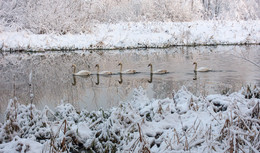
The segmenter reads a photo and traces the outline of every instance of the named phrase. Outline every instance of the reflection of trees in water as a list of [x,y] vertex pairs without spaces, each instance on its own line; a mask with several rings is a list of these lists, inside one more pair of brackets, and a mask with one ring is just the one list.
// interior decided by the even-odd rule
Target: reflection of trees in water
[[[99,89],[94,87],[92,88],[93,94],[92,103],[94,103],[95,107],[98,108],[98,102],[97,104],[98,100],[97,91],[95,90]],[[95,85],[99,85],[99,74],[97,74],[96,76],[97,82],[96,80]]]
[[173,80],[168,80],[164,81],[161,79],[154,79],[153,84],[153,89],[154,93],[153,98],[159,99],[169,97],[171,96],[173,89]]

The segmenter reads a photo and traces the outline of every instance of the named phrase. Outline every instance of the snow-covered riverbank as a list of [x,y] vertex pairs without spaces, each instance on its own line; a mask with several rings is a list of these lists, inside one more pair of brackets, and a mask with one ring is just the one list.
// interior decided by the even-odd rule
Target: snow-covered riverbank
[[161,22],[139,23],[128,22],[113,24],[101,24],[89,27],[89,31],[81,34],[67,34],[63,35],[49,34],[34,34],[25,31],[21,32],[7,32],[3,30],[0,33],[0,49],[5,51],[12,50],[29,50],[33,51],[54,50],[59,50],[92,49],[109,49],[126,48],[149,47],[164,47],[176,45],[205,45],[228,44],[260,44],[260,20],[254,21],[207,21],[185,22]]
[[6,153],[13,152],[28,152],[71,151],[76,151],[87,150],[97,152],[115,151],[120,152],[125,152],[130,151],[137,152],[142,150],[144,152],[215,152],[231,152],[239,150],[246,152],[254,151],[259,153],[260,125],[260,120],[259,107],[260,101],[259,97],[260,91],[258,87],[250,90],[243,89],[229,95],[209,95],[206,97],[197,97],[192,94],[184,87],[173,94],[175,98],[157,99],[148,99],[143,89],[136,89],[132,100],[123,103],[117,107],[107,111],[102,110],[90,112],[86,111],[77,112],[73,106],[69,104],[64,104],[57,107],[54,112],[47,107],[42,110],[38,110],[33,106],[27,106],[14,102],[17,100],[11,100],[6,112],[6,119],[4,123],[0,125],[0,152]]

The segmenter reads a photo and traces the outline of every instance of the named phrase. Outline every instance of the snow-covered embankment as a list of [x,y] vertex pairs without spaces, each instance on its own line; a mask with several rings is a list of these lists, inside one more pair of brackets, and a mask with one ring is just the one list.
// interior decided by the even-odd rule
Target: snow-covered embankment
[[259,111],[260,99],[260,89],[258,88],[249,91],[243,90],[227,95],[210,95],[206,97],[197,97],[192,94],[184,87],[175,93],[173,99],[148,99],[144,90],[142,89],[135,90],[134,95],[131,101],[123,103],[117,107],[107,111],[102,110],[89,112],[84,110],[78,113],[71,104],[64,104],[59,106],[53,111],[47,107],[43,110],[38,110],[32,105],[25,106],[15,102],[15,100],[10,102],[6,112],[6,119],[4,123],[0,125],[0,152],[6,153],[19,151],[20,152],[57,152],[70,151],[81,152],[81,150],[96,152],[154,152],[158,153],[173,152],[231,152],[240,150],[243,152],[259,152],[260,126],[260,115]]
[[25,50],[40,51],[44,50],[83,49],[109,49],[126,48],[149,47],[164,47],[176,45],[205,45],[228,44],[260,44],[260,21],[255,21],[207,21],[185,22],[160,22],[138,23],[131,22],[127,23],[107,24],[100,24],[90,27],[89,26],[89,31],[81,34],[67,34],[63,35],[49,34],[34,34],[26,31],[18,32],[6,32],[4,31],[0,32],[0,50]]

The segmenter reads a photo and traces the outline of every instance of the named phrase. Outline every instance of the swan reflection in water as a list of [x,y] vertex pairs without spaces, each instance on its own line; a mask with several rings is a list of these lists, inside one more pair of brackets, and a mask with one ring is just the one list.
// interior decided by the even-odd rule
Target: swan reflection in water
[[[72,78],[73,82],[72,80],[72,84],[74,87],[77,83],[76,78],[77,80],[77,76],[73,75],[72,74]],[[121,73],[119,73],[119,80],[117,80],[119,84],[122,84],[123,82],[123,74]],[[100,76],[99,78],[100,74],[96,74],[96,80],[95,84],[98,85],[99,85],[100,81]],[[152,83],[153,79],[153,73],[150,73],[150,80],[149,78],[148,83]],[[86,77],[80,77],[83,78],[88,78]]]
[[122,84],[123,82],[122,73],[118,74],[120,75],[120,80],[118,80],[119,84]]
[[94,84],[99,85],[99,76],[98,72],[96,76],[97,78],[97,82]]
[[75,86],[76,84],[76,78],[74,74],[73,76],[73,80],[72,85]]
[[147,81],[150,83],[152,83],[153,75],[153,73],[150,73],[150,79]]
[[197,80],[197,71],[194,71],[194,76],[193,80]]

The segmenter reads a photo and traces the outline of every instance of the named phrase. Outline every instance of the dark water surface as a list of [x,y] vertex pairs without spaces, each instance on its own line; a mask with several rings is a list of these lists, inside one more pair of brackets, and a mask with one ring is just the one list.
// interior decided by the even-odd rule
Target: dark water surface
[[[85,51],[61,52],[28,53],[24,52],[20,53],[14,53],[4,52],[0,54],[0,114],[2,119],[9,100],[15,95],[20,103],[30,104],[30,88],[29,86],[30,82],[32,86],[31,92],[34,95],[33,102],[38,108],[42,108],[46,105],[52,108],[63,102],[66,103],[71,103],[78,109],[85,108],[89,110],[96,110],[102,107],[106,109],[117,105],[121,101],[125,101],[131,99],[134,88],[143,87],[147,92],[149,98],[172,98],[172,92],[178,90],[184,85],[195,95],[204,95],[216,93],[223,93],[237,91],[247,84],[256,85],[260,86],[260,68],[255,65],[260,65],[260,46],[216,46],[212,47],[206,46],[198,47],[178,47],[163,49],[137,49],[133,50]],[[110,76],[102,76],[92,75],[88,77],[72,77],[72,64],[77,64],[77,71],[84,69],[96,73],[95,64],[100,64],[100,71],[111,71],[117,74]],[[153,63],[153,69],[167,69],[170,73],[163,75],[153,75],[151,81],[150,70],[147,66],[149,63]],[[211,72],[193,74],[194,67],[193,64],[194,60],[198,63],[198,67],[205,66],[214,70]],[[119,62],[123,62],[123,69],[134,69],[141,73],[130,75],[119,75]],[[29,78],[31,73],[31,83]],[[76,85],[74,85],[76,79]]]

